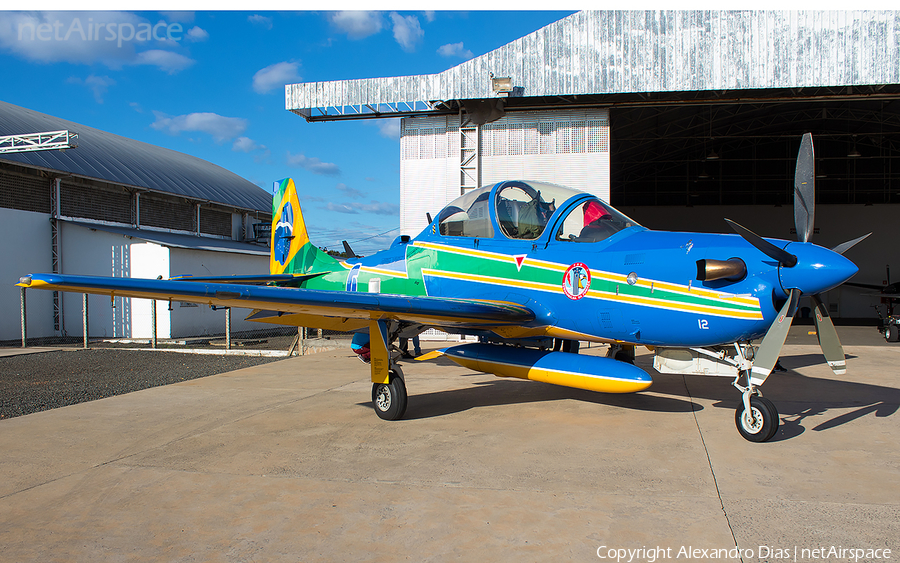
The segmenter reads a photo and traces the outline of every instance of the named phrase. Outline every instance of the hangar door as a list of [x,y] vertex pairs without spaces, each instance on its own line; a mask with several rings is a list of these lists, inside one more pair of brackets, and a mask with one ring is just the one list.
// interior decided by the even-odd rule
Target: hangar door
[[609,201],[609,115],[606,109],[518,112],[484,125],[460,124],[460,117],[456,115],[403,118],[401,125],[401,170],[400,221],[401,233],[414,236],[427,226],[426,212],[434,215],[448,203],[469,189],[507,179],[523,179],[544,181],[578,188]]

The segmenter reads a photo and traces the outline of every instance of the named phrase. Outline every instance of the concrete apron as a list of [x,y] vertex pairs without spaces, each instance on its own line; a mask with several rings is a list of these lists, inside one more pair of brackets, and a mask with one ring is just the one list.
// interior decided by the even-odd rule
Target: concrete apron
[[[405,421],[384,422],[371,411],[368,369],[346,351],[325,352],[0,422],[0,561],[451,561],[593,561],[615,549],[661,548],[673,560],[683,549],[706,550],[678,560],[710,560],[711,550],[742,550],[743,561],[777,560],[772,550],[832,546],[891,549],[900,558],[900,429],[897,348],[848,347],[848,376],[833,376],[814,346],[787,346],[781,359],[788,373],[774,374],[763,390],[777,405],[784,425],[772,443],[744,442],[733,425],[738,394],[726,379],[655,376],[655,385],[641,395],[606,395],[473,373],[444,359],[404,364],[410,400]],[[637,363],[649,368],[650,356],[643,355]],[[651,560],[646,551],[633,560]]]

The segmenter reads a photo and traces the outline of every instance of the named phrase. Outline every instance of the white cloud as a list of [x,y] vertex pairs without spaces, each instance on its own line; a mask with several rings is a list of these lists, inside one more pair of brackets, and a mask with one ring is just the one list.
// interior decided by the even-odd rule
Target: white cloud
[[324,162],[316,157],[308,157],[302,154],[293,155],[288,150],[287,157],[287,164],[305,169],[315,174],[330,176],[338,176],[341,172],[337,164]]
[[256,72],[253,77],[253,89],[258,93],[266,93],[277,87],[282,87],[287,84],[296,83],[301,81],[301,77],[298,72],[299,63],[295,62],[281,62],[266,67]]
[[411,52],[415,51],[416,45],[425,37],[417,16],[402,16],[393,11],[390,15],[393,23],[393,34],[395,39],[404,51]]
[[[122,12],[91,12],[89,18],[86,13],[70,12],[0,12],[0,47],[30,61],[47,62],[65,62],[91,64],[99,62],[113,68],[119,68],[134,55],[134,41],[124,42],[120,48],[115,40],[107,41],[107,25],[115,24],[116,32],[119,25],[134,26],[146,21],[133,14]],[[94,40],[99,27],[99,40]]]
[[332,202],[328,202],[324,209],[341,213],[352,214],[357,214],[360,212],[347,204],[336,204]]
[[380,12],[366,11],[342,11],[331,14],[329,18],[330,22],[338,29],[342,32],[346,33],[349,39],[358,40],[380,32],[383,27],[383,17]]
[[207,40],[209,37],[209,33],[198,26],[194,26],[187,32],[186,37],[189,40],[195,42],[201,42]]
[[183,131],[197,131],[210,134],[218,143],[239,136],[247,127],[247,119],[221,116],[217,114],[206,112],[189,114],[177,116],[169,116],[161,112],[153,111],[156,120],[150,125],[154,129],[167,132],[174,135],[178,135]]
[[396,118],[390,119],[378,119],[371,123],[379,128],[379,134],[383,137],[393,140],[399,140],[400,136],[400,119]]
[[195,13],[192,11],[165,11],[163,12],[159,12],[166,20],[171,22],[188,23],[193,22],[195,18]]
[[447,57],[459,57],[464,59],[468,59],[473,57],[472,51],[464,48],[463,42],[446,44],[438,48],[437,52],[442,56]]
[[193,65],[196,61],[180,54],[170,51],[155,49],[138,53],[135,59],[129,64],[138,65],[146,65],[155,66],[165,71],[170,74],[174,74]]
[[329,202],[325,209],[341,213],[352,214],[366,213],[391,216],[394,215],[399,215],[399,205],[385,202],[379,202],[372,200],[370,204],[365,204],[358,202],[350,202],[343,204],[336,204]]
[[266,150],[266,147],[257,143],[248,137],[242,136],[236,139],[233,144],[232,151],[239,152],[249,153],[260,150]]
[[70,77],[67,81],[68,83],[85,85],[87,87],[92,91],[97,103],[102,104],[103,102],[103,97],[108,90],[109,87],[116,84],[116,81],[108,76],[97,76],[92,74],[83,80],[77,77]]
[[248,21],[254,25],[258,25],[267,29],[273,29],[273,19],[270,17],[264,16],[257,14],[255,14],[247,17]]
[[426,17],[426,21],[430,23],[434,21],[436,17],[436,13],[432,10],[433,11],[426,11],[422,14]]
[[354,199],[364,197],[365,195],[364,193],[354,188],[350,187],[343,183],[336,184],[336,189],[342,192],[346,196]]
[[185,68],[195,61],[184,56],[157,48],[175,46],[185,37],[182,24],[162,20],[152,22],[135,14],[126,12],[0,12],[0,50],[10,52],[28,61],[47,62],[66,62],[78,64],[102,64],[115,70],[130,64],[152,64],[172,73]]

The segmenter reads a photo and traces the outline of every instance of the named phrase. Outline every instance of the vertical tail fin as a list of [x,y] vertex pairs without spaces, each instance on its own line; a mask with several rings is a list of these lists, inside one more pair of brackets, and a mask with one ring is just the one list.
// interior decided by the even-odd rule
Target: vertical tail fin
[[274,183],[272,223],[270,249],[270,274],[304,274],[332,270],[338,261],[319,249],[310,242],[300,206],[296,188],[292,179],[288,178]]

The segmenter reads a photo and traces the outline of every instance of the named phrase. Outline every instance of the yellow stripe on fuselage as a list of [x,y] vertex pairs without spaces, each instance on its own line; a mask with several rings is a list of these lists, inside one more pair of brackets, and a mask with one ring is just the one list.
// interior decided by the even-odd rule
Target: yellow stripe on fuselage
[[[759,309],[742,311],[713,305],[706,305],[680,302],[661,299],[647,298],[630,295],[619,295],[609,292],[594,290],[589,290],[585,298],[640,305],[677,311],[701,313],[716,316],[755,320],[760,320],[764,317]],[[524,288],[556,294],[563,293],[561,284],[557,285],[523,280],[512,280],[475,274],[423,269],[422,274],[426,276],[496,285],[505,287]],[[758,308],[758,301],[754,301]]]
[[[663,281],[644,279],[638,279],[635,285],[647,289],[662,290],[686,296],[701,297],[719,300],[726,300],[731,303],[753,307],[759,310],[759,300],[754,297],[727,293]],[[416,241],[412,244],[417,247],[486,259],[504,263],[515,262],[515,256],[501,253],[464,248],[447,245]],[[527,257],[523,259],[522,267],[526,266],[564,273],[570,265],[556,263]],[[591,270],[591,277],[615,283],[627,283],[627,275],[599,270]],[[520,282],[516,280],[516,286],[523,286]],[[428,270],[434,275],[435,270]]]

